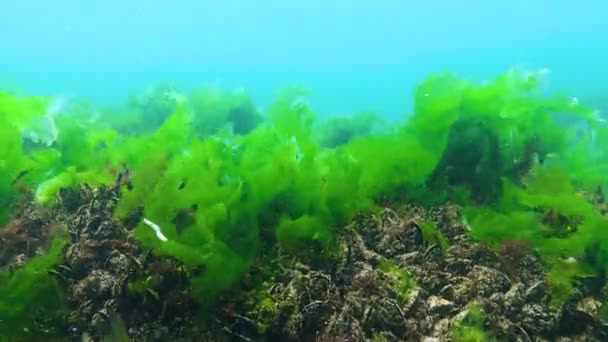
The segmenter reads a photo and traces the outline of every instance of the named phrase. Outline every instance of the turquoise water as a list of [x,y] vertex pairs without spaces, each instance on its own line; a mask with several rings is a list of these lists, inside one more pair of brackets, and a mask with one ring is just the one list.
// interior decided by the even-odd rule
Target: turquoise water
[[410,111],[412,91],[416,83],[432,72],[449,69],[462,77],[481,80],[494,77],[511,67],[548,68],[552,71],[552,86],[594,101],[608,91],[607,72],[603,63],[608,57],[608,2],[599,0],[579,1],[544,1],[525,0],[503,1],[320,1],[205,1],[179,0],[170,2],[134,0],[126,1],[30,0],[4,2],[0,11],[0,79],[7,85],[32,93],[89,97],[98,102],[120,103],[130,91],[138,91],[153,83],[170,82],[186,88],[202,84],[215,83],[230,87],[246,87],[260,106],[270,102],[276,89],[286,85],[304,86],[314,91],[312,102],[316,111],[322,114],[348,114],[360,110],[374,110],[390,117],[398,117]]
[[[261,2],[14,0],[0,6],[0,341],[32,341],[59,336],[76,341],[98,341],[109,333],[144,341],[230,337],[246,341],[304,340],[341,341],[358,334],[371,341],[420,340],[431,334],[441,340],[463,334],[462,340],[488,340],[495,333],[504,340],[608,340],[608,201],[608,125],[596,114],[607,109],[608,5],[605,1],[426,1],[265,1]],[[297,92],[274,94],[286,86],[309,88],[313,95]],[[353,119],[315,120],[320,116],[358,114]],[[233,91],[220,92],[200,85],[218,85]],[[395,122],[384,126],[376,112]],[[178,88],[150,88],[166,82]],[[448,322],[459,329],[441,332]]]

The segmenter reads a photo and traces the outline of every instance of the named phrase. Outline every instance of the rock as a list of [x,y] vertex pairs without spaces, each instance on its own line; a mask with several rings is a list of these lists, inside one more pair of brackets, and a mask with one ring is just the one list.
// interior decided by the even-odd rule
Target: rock
[[95,313],[91,319],[91,321],[90,326],[97,331],[104,331],[108,329],[108,320],[100,313]]
[[393,334],[399,334],[408,330],[406,318],[405,314],[396,300],[384,297],[372,297],[368,301],[362,322],[363,331],[370,332],[376,330],[387,331]]
[[505,294],[498,292],[493,294],[488,298],[478,298],[473,301],[477,301],[483,304],[484,308],[489,311],[504,314],[505,302]]
[[556,318],[545,308],[538,304],[526,304],[521,311],[521,325],[528,333],[545,336],[549,334],[555,328],[556,322]]
[[514,319],[517,312],[519,312],[524,304],[525,300],[525,285],[521,283],[515,283],[511,288],[504,296],[504,309],[505,315],[512,319]]
[[467,286],[459,291],[466,293],[456,293],[456,296],[467,294],[472,297],[487,297],[496,292],[506,292],[511,286],[510,281],[506,275],[498,270],[476,265],[467,276]]
[[486,294],[486,291],[494,291],[503,292],[507,290],[511,287],[511,282],[507,275],[499,270],[486,267],[482,266],[475,266],[469,276],[474,278],[478,280],[485,280],[482,285],[484,285],[479,287],[480,291],[480,296]]
[[421,339],[421,342],[439,342],[442,341],[438,338],[436,337],[432,337],[426,336]]
[[391,257],[411,252],[423,247],[424,242],[421,228],[415,220],[403,220],[398,218],[394,219],[394,223],[383,227],[380,240],[375,247],[376,250],[381,251],[383,255]]
[[[202,326],[187,286],[189,270],[176,260],[158,256],[141,249],[129,235],[126,223],[113,220],[111,200],[119,194],[115,190],[83,188],[80,194],[63,194],[69,208],[54,216],[62,220],[72,236],[61,264],[67,270],[65,284],[73,339],[87,333],[96,342],[106,333],[109,313],[118,312],[131,338],[140,341],[181,340],[185,337],[194,340],[231,340],[254,341],[260,340],[371,341],[449,341],[450,329],[462,322],[472,304],[482,311],[483,318],[476,317],[502,341],[554,341],[579,340],[608,341],[608,328],[596,320],[600,302],[590,297],[574,300],[561,311],[560,321],[548,306],[544,270],[538,257],[532,253],[522,254],[514,273],[506,273],[496,252],[487,246],[472,241],[466,233],[457,208],[446,206],[431,210],[410,205],[396,211],[386,209],[382,217],[372,215],[357,219],[345,234],[336,234],[336,240],[347,249],[324,263],[314,263],[266,249],[264,255],[271,256],[277,267],[271,270],[255,263],[240,284],[242,297],[227,294],[212,314],[213,320]],[[423,241],[419,222],[432,221],[451,245],[445,254],[436,249],[425,255],[428,244]],[[378,263],[387,261],[408,273],[382,271]],[[32,235],[50,223],[35,221]],[[259,298],[270,301],[265,312]],[[140,292],[129,291],[136,280]],[[23,251],[15,250],[6,256],[22,255]],[[592,292],[578,291],[586,297]],[[192,335],[196,328],[200,335]],[[27,261],[29,254],[22,257]]]
[[430,296],[427,300],[427,305],[429,309],[429,312],[433,315],[441,316],[445,316],[453,312],[455,308],[454,303],[450,301],[440,297],[436,296]]
[[584,313],[594,318],[597,314],[602,305],[602,303],[596,299],[591,297],[587,297],[583,299],[576,305],[576,310],[580,312]]
[[364,290],[373,288],[377,286],[376,281],[377,283],[377,274],[375,270],[373,270],[371,266],[366,264],[362,268],[353,278],[352,283],[352,288]]
[[449,335],[450,327],[450,319],[448,318],[443,318],[442,320],[436,321],[433,327],[433,336],[439,337],[443,339],[444,338]]
[[463,280],[467,278],[461,278],[453,275],[448,272],[446,272],[435,270],[431,272],[427,269],[420,269],[415,275],[422,287],[430,293],[437,293],[449,283],[455,284],[459,283],[459,280]]
[[442,297],[452,301],[454,299],[455,295],[455,290],[453,286],[454,285],[449,284],[445,286],[439,291],[439,295]]
[[559,329],[566,335],[574,335],[583,334],[591,330],[595,331],[596,334],[601,335],[606,335],[608,332],[603,323],[596,318],[598,312],[601,306],[601,302],[596,299],[590,297],[586,297],[577,302],[572,301],[564,306],[562,310],[559,322]]
[[394,257],[398,264],[408,265],[409,264],[416,264],[421,263],[422,257],[420,252],[416,251],[412,252],[410,252],[405,254],[399,255]]
[[[544,278],[545,270],[543,265],[538,257],[534,255],[530,254],[526,254],[522,259],[520,263],[518,277],[521,282],[528,284],[533,284],[537,282],[543,282],[542,289],[546,288],[546,284],[544,284]],[[542,296],[546,294],[546,290],[543,290]]]
[[404,240],[407,241],[407,246],[411,249],[417,248],[423,246],[424,242],[422,231],[420,227],[414,220],[411,220],[402,225],[406,227],[406,231],[404,233]]
[[538,281],[533,284],[527,288],[524,295],[525,301],[530,302],[541,302],[545,298],[547,293],[546,290],[546,285],[544,281]]
[[473,260],[462,258],[447,257],[445,262],[449,265],[448,267],[453,274],[459,275],[463,276],[470,272],[474,264]]
[[111,275],[108,271],[102,270],[93,270],[91,274],[74,285],[72,289],[73,297],[83,299],[85,298],[90,299],[106,299],[116,295],[116,290],[121,287],[120,280]]
[[461,311],[455,315],[450,319],[450,324],[448,324],[452,327],[456,326],[463,322],[463,321],[467,316],[469,313],[469,309],[465,308],[465,309]]
[[132,262],[126,255],[115,250],[111,252],[111,253],[107,260],[106,264],[110,270],[115,273],[121,273],[125,274],[129,272],[130,266]]
[[8,263],[8,265],[10,265],[14,268],[20,268],[24,266],[27,262],[28,258],[25,254],[16,254]]
[[[317,340],[322,341],[363,341],[365,335],[359,321],[355,319],[352,308],[346,304],[340,312],[331,317],[325,329]],[[294,337],[290,340],[296,341],[301,339],[301,330],[296,330],[291,337]]]
[[403,310],[406,315],[411,311],[415,309],[422,295],[421,293],[421,289],[418,287],[416,287],[409,291],[407,299],[402,305]]

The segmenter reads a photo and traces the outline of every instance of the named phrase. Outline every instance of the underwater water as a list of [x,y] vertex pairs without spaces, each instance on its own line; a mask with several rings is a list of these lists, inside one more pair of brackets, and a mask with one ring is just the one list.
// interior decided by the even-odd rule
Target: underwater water
[[392,1],[223,1],[110,1],[91,3],[73,0],[31,1],[3,3],[0,22],[0,341],[123,341],[376,341],[435,340],[440,341],[607,340],[608,205],[604,193],[608,180],[608,73],[603,63],[608,59],[608,4],[602,1],[418,2]]

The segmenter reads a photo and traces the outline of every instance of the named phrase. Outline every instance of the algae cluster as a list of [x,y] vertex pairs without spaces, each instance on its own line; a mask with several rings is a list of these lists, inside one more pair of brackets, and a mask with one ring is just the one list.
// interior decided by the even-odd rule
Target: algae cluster
[[[0,226],[9,226],[20,204],[33,198],[43,212],[70,205],[61,191],[80,187],[119,186],[117,204],[112,207],[114,220],[131,229],[130,237],[156,257],[171,257],[188,269],[188,291],[203,313],[209,311],[226,295],[233,292],[251,266],[268,260],[264,252],[278,245],[281,251],[317,263],[327,262],[341,252],[336,236],[349,233],[343,228],[361,213],[373,213],[386,202],[437,205],[453,202],[461,206],[472,237],[497,248],[506,242],[520,241],[540,256],[546,268],[554,305],[561,305],[571,297],[577,280],[593,278],[605,285],[608,239],[603,190],[606,182],[608,131],[592,109],[561,95],[550,96],[539,91],[540,75],[511,70],[491,82],[479,85],[446,73],[431,75],[416,88],[414,113],[400,124],[373,130],[372,124],[381,122],[372,114],[361,114],[353,119],[319,121],[304,100],[306,93],[291,89],[282,93],[264,113],[259,113],[246,93],[203,89],[184,95],[168,87],[160,87],[130,101],[125,109],[104,109],[85,103],[74,103],[57,109],[52,99],[0,93]],[[5,336],[32,329],[30,312],[22,306],[36,300],[48,314],[61,312],[62,301],[50,292],[58,285],[47,269],[61,262],[61,245],[66,238],[58,234],[41,255],[30,258],[23,267],[0,272],[0,330]],[[435,223],[422,223],[423,238],[444,252],[450,245]],[[397,276],[402,291],[410,287],[409,277],[384,264],[384,270]],[[132,289],[143,291],[142,279],[130,279]],[[274,306],[263,298],[260,305],[272,312]],[[147,222],[152,222],[162,230],[162,239]],[[566,126],[559,118],[566,115],[572,118]]]

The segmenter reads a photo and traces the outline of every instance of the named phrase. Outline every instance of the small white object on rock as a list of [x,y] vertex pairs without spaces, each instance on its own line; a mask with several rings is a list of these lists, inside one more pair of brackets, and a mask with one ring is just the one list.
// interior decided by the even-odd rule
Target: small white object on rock
[[168,240],[161,230],[160,227],[151,221],[145,218],[143,218],[143,222],[148,226],[154,230],[158,239],[162,241],[166,241]]

